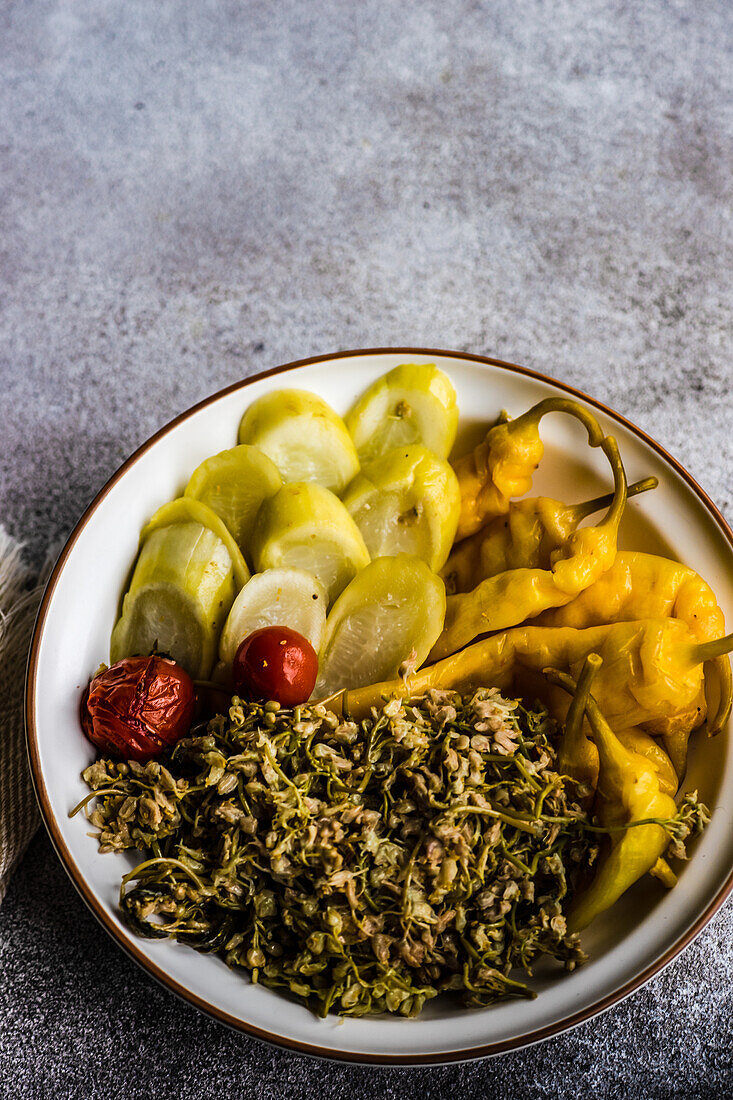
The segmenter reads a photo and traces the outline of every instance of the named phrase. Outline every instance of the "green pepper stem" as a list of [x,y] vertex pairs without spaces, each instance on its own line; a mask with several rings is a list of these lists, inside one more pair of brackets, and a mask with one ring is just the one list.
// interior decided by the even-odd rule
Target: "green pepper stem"
[[[603,659],[596,652],[587,655],[579,678],[577,682],[568,674],[551,667],[543,668],[543,675],[552,683],[563,688],[567,693],[575,696],[579,689],[580,684],[584,674],[589,675],[592,679],[603,663]],[[588,667],[592,672],[585,672]]]
[[606,761],[613,760],[613,755],[621,753],[628,758],[629,754],[617,737],[610,725],[602,713],[595,699],[589,694],[586,706],[586,713],[591,730],[593,739],[599,751],[602,768]]
[[649,873],[660,880],[665,887],[672,889],[678,880],[676,875],[665,859],[663,857],[659,857]]
[[[601,711],[592,695],[588,693],[585,702],[585,713],[592,731],[593,740],[598,748],[602,759],[606,755],[623,748]],[[577,693],[580,682],[580,677],[578,684],[567,674],[548,668],[544,673],[550,681],[563,688],[569,693]],[[586,658],[581,677],[589,662],[594,668],[594,675],[601,666],[604,660],[597,654],[591,653]]]
[[702,643],[695,644],[689,646],[688,651],[690,664],[694,666],[727,654],[733,650],[733,632],[721,638]]
[[522,431],[528,423],[536,423],[549,413],[554,412],[562,412],[572,416],[580,421],[587,430],[590,445],[594,447],[600,446],[604,438],[604,434],[595,416],[587,409],[578,402],[565,398],[548,398],[541,401],[514,420],[509,422],[508,429],[512,434],[515,430]]
[[605,516],[600,522],[599,526],[618,527],[626,505],[627,497],[627,480],[617,443],[614,437],[608,436],[601,442],[601,448],[608,459],[613,471],[614,481],[614,492],[611,504]]
[[[571,506],[577,517],[579,522],[598,511],[609,508],[613,504],[614,494],[608,493],[578,504]],[[627,499],[637,496],[657,488],[659,483],[657,477],[651,476],[627,486]]]
[[[586,657],[577,683],[574,687],[574,694],[567,714],[563,739],[563,747],[569,747],[577,743],[582,736],[582,727],[588,698],[592,682],[602,663],[602,659],[596,654],[591,654]],[[572,682],[570,678],[557,670],[551,669],[545,669],[545,674],[550,680],[566,687],[565,680]]]
[[72,818],[90,803],[95,798],[102,798],[112,794],[126,795],[126,789],[113,787],[101,788],[94,790],[84,798],[69,812],[68,817]]

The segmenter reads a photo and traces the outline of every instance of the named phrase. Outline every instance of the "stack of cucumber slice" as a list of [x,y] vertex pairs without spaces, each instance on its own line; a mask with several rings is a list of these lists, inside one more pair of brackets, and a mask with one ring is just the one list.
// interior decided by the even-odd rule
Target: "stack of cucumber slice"
[[276,390],[255,401],[243,414],[237,445],[204,461],[192,474],[183,496],[159,509],[142,531],[138,556],[111,643],[111,660],[142,653],[165,652],[200,680],[215,675],[226,684],[236,650],[249,633],[264,626],[286,625],[306,636],[321,657],[315,698],[386,679],[423,663],[441,631],[445,612],[445,590],[437,574],[447,559],[457,528],[460,498],[456,477],[447,460],[457,429],[458,411],[452,382],[432,364],[402,364],[375,382],[342,420],[319,396],[303,390]]

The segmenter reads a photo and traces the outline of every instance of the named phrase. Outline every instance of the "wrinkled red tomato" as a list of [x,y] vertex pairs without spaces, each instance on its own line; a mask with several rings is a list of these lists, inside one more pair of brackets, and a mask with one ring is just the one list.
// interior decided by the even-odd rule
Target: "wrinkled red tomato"
[[263,628],[253,632],[239,646],[233,662],[233,680],[236,691],[246,699],[259,701],[274,700],[285,706],[294,706],[307,701],[314,689],[318,668],[318,659],[314,649],[306,638],[291,628],[277,626]]
[[158,656],[125,658],[93,678],[81,701],[81,722],[86,736],[102,751],[118,757],[144,762],[163,752],[188,732],[194,712],[195,700],[194,685],[189,675],[173,661]]

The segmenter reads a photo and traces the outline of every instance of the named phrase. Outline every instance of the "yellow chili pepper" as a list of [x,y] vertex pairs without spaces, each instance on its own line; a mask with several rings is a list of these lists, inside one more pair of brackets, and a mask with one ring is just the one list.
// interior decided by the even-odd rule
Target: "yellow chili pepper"
[[[678,811],[674,799],[663,789],[657,769],[645,756],[625,746],[606,720],[594,697],[588,694],[585,705],[592,737],[597,747],[600,761],[598,785],[598,817],[602,827],[610,829],[610,850],[601,861],[590,885],[572,904],[568,914],[568,929],[573,932],[583,930],[602,912],[610,908],[633,883],[655,867],[669,844],[670,836],[661,825],[652,822],[670,820]],[[577,689],[571,677],[548,671],[548,676],[571,692]],[[585,665],[597,671],[603,663],[598,655],[590,654]]]
[[673,560],[650,554],[633,551],[619,551],[611,568],[571,603],[563,607],[547,611],[541,618],[542,625],[582,627],[613,621],[628,620],[641,617],[675,617],[686,622],[692,634],[702,642],[721,636],[724,630],[724,618],[713,592],[703,579],[691,569]]
[[539,433],[539,423],[544,416],[551,412],[563,412],[578,419],[586,428],[591,446],[599,446],[603,438],[603,433],[594,415],[577,402],[563,398],[549,398],[540,402],[516,419],[495,424],[488,432],[485,438],[472,452],[453,463],[461,490],[461,510],[456,539],[460,540],[474,533],[496,516],[507,514],[511,497],[523,496],[530,489],[534,472],[543,456],[544,448]]
[[[691,730],[697,728],[697,724],[692,725],[693,721],[688,714],[678,719],[679,728],[670,730],[660,738],[668,755],[672,762],[680,782],[686,773],[687,765],[688,747]],[[649,723],[652,728],[656,725],[672,726],[675,720],[671,719],[663,720],[659,719],[656,723]]]
[[[653,617],[673,617],[685,621],[691,634],[701,642],[717,639],[725,634],[725,620],[712,589],[695,571],[677,562],[659,556],[638,552],[620,551],[612,567],[574,600],[564,606],[544,612],[538,619],[538,624],[555,627],[568,626],[580,628],[604,623]],[[712,735],[720,731],[730,716],[733,688],[730,660],[727,655],[721,655],[708,662],[705,669],[705,697],[694,700],[687,713],[660,719],[648,726],[648,732],[664,737],[666,747],[681,778],[685,771],[688,739],[691,732],[703,719],[713,696],[710,681],[717,681],[717,703],[708,720],[708,732]]]
[[[587,735],[588,725],[585,715],[585,701],[590,691],[590,680],[595,670],[585,662],[578,678],[577,690],[568,701],[567,692],[554,685],[555,681],[547,684],[547,670],[543,670],[545,675],[539,679],[525,670],[513,682],[512,689],[525,698],[540,697],[564,730],[558,747],[558,769],[595,792],[597,784],[599,764],[598,752],[594,743]],[[646,757],[656,770],[663,790],[672,794],[676,793],[679,784],[678,777],[672,761],[659,742],[638,726],[627,726],[613,731],[625,747]]]
[[[483,528],[455,545],[441,573],[448,595],[469,591],[483,580],[512,569],[549,568],[551,554],[566,542],[584,519],[611,506],[614,494],[607,494],[572,506],[548,497],[525,498],[511,502],[507,513],[492,520]],[[657,477],[649,477],[630,485],[626,496],[630,498],[656,488],[658,484]]]
[[659,742],[641,728],[637,727],[630,727],[625,729],[614,731],[617,738],[627,750],[644,757],[656,772],[661,790],[666,794],[674,796],[679,788],[679,779],[672,761]]
[[[586,661],[578,678],[577,689],[572,697],[563,726],[563,733],[558,750],[558,770],[594,791],[598,784],[599,761],[598,751],[594,742],[586,735],[585,703],[590,692],[590,677]],[[614,731],[616,736],[625,748],[644,757],[655,770],[662,790],[667,794],[674,795],[679,787],[678,775],[669,756],[655,739],[639,727],[632,726]]]
[[[585,709],[593,678],[598,667],[596,662],[586,659],[583,666],[563,723],[563,732],[558,751],[558,767],[561,773],[568,775],[592,791],[596,791],[599,769],[599,755],[595,744],[584,732]],[[644,757],[655,768],[661,791],[674,797],[678,788],[678,775],[672,760],[653,737],[638,727],[630,727],[626,729],[614,731],[618,739],[625,748]],[[668,888],[674,887],[678,878],[664,859],[660,857],[649,871]],[[545,669],[545,674],[557,685],[560,674]]]
[[444,628],[431,653],[431,659],[438,660],[458,650],[481,634],[505,629],[535,617],[547,609],[561,606],[573,600],[612,566],[615,557],[618,529],[627,499],[627,484],[624,469],[615,439],[606,436],[600,444],[612,467],[614,478],[614,492],[608,513],[597,525],[578,529],[551,554],[551,568],[511,569],[481,582],[473,591],[448,597]]
[[684,622],[676,619],[662,618],[607,624],[583,629],[522,626],[481,640],[432,666],[427,666],[406,679],[377,684],[344,693],[342,704],[344,711],[357,718],[368,716],[373,706],[379,706],[383,697],[403,697],[421,694],[432,687],[468,691],[489,685],[510,692],[517,674],[525,669],[541,671],[548,667],[560,668],[577,676],[588,653],[599,652],[605,661],[594,685],[594,695],[610,723],[622,729],[687,711],[700,692],[703,662],[733,649],[733,636],[699,644]]

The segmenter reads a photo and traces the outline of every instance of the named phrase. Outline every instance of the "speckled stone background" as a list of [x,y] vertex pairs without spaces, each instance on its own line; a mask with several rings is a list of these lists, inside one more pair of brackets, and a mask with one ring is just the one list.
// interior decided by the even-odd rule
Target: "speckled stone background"
[[[681,459],[731,519],[731,259],[733,15],[728,0],[527,0],[326,3],[297,0],[27,0],[0,5],[0,517],[40,561],[49,542],[67,533],[92,495],[130,451],[170,417],[225,384],[281,362],[339,348],[409,344],[472,350],[521,362],[581,387],[633,418]],[[537,1048],[481,1064],[413,1071],[377,1071],[322,1064],[267,1048],[211,1023],[155,985],[100,930],[73,890],[44,835],[38,834],[0,910],[0,1094],[4,1097],[620,1097],[723,1097],[733,1090],[733,908],[729,903],[688,951],[645,989],[603,1017]]]

